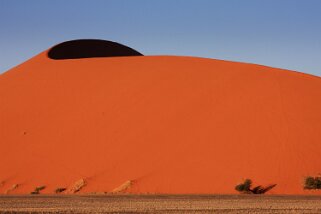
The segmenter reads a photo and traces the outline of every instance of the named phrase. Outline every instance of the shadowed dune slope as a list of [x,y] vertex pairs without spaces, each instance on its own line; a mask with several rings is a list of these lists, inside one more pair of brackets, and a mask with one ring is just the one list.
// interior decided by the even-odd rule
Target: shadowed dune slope
[[321,78],[295,72],[256,65],[200,58],[160,56],[93,58],[65,60],[53,60],[47,57],[48,52],[44,52],[0,76],[0,194],[17,184],[19,185],[10,192],[16,194],[32,192],[36,186],[47,186],[41,193],[53,193],[56,188],[67,188],[80,181],[84,184],[79,192],[102,192],[123,191],[133,193],[236,193],[234,189],[236,184],[246,178],[251,178],[255,184],[278,184],[268,193],[296,194],[311,193],[302,189],[303,178],[308,175],[318,175],[321,171]]
[[78,40],[73,40],[64,42],[57,45],[51,48],[48,52],[48,57],[51,59],[61,60],[64,59],[76,59],[85,58],[104,57],[108,57],[131,56],[142,56],[142,54],[133,49],[118,43],[110,41],[93,39],[80,39]]

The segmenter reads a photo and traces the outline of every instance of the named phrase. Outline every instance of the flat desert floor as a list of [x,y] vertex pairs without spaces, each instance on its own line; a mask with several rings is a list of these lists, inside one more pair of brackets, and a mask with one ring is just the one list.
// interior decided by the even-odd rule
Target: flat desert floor
[[0,213],[321,213],[321,196],[297,196],[243,195],[75,195],[71,196],[63,195],[59,196],[55,195],[24,195],[20,196],[0,196]]

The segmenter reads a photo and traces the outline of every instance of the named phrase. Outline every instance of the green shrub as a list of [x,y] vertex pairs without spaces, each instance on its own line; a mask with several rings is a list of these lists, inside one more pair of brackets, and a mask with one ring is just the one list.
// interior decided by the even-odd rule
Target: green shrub
[[243,193],[249,193],[250,191],[251,186],[252,184],[252,180],[248,179],[246,179],[243,183],[239,184],[235,187],[235,191],[236,190]]
[[46,188],[46,186],[40,186],[36,187],[34,191],[31,192],[31,194],[39,194],[41,190],[42,190]]
[[32,192],[29,193],[31,194],[38,194],[40,193],[36,191],[32,191]]
[[47,187],[45,186],[39,186],[35,188],[35,191],[39,192]]
[[251,188],[252,184],[252,180],[250,179],[246,179],[243,183],[239,184],[236,187],[235,185],[235,190],[236,190],[241,193],[250,194],[263,194],[270,190],[276,186],[276,184],[269,185],[265,187],[260,186],[260,185],[253,188]]
[[56,194],[58,194],[63,192],[67,189],[65,188],[57,188],[55,191]]
[[304,189],[321,189],[321,177],[313,177],[309,176],[305,178],[304,183]]

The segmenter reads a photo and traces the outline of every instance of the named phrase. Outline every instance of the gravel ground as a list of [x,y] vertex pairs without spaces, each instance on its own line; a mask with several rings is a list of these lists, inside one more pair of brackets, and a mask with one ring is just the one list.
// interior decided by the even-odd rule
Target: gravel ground
[[82,195],[36,195],[6,196],[0,196],[0,213],[321,213],[321,196],[280,196],[258,195]]

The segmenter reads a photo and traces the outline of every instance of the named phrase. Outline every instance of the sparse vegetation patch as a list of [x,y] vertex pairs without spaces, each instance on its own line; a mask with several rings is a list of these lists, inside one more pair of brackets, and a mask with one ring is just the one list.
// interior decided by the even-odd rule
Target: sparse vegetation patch
[[47,187],[45,186],[40,186],[36,187],[34,191],[31,192],[31,194],[39,194],[40,192],[41,191]]
[[241,193],[246,194],[263,194],[267,192],[276,186],[276,184],[269,185],[265,187],[264,187],[260,185],[252,188],[252,180],[250,179],[245,179],[244,182],[239,184],[235,186],[235,190]]
[[58,194],[63,192],[67,189],[65,188],[57,188],[55,191],[56,194]]
[[315,177],[309,176],[305,178],[304,183],[304,189],[313,190],[313,189],[316,190],[321,189],[321,177],[319,176]]

